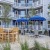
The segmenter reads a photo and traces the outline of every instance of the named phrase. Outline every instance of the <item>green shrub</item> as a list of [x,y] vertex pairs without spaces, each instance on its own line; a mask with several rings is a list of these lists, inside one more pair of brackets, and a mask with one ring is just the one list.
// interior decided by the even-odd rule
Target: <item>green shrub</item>
[[45,47],[41,46],[39,43],[35,41],[34,47],[33,47],[28,50],[49,50],[48,47],[49,46]]
[[8,43],[7,42],[3,48],[3,50],[12,50],[10,48],[10,44]]
[[21,42],[21,50],[29,50],[29,48],[27,43],[26,41],[23,45]]

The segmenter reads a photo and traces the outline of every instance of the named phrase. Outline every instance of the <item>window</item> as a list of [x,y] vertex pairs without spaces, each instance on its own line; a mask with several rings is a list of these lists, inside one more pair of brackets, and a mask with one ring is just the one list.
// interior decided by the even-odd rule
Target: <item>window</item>
[[37,2],[39,0],[33,0],[33,2]]
[[40,1],[40,0],[38,0],[38,4],[42,3]]
[[37,9],[36,10],[36,14],[44,12],[43,11],[43,9],[41,8]]
[[50,24],[50,21],[48,21],[48,24]]
[[48,28],[50,28],[50,21],[48,21]]

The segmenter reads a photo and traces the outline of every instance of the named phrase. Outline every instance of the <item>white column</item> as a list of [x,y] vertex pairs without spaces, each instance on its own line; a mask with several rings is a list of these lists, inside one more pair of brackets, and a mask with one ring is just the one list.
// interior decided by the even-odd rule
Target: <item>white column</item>
[[38,21],[35,21],[35,28],[36,26],[35,31],[35,35],[38,35]]

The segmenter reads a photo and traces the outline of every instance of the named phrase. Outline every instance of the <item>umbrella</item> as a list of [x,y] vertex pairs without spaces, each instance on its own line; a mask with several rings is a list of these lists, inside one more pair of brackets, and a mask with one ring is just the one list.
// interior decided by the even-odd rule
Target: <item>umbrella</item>
[[22,18],[15,20],[18,22],[28,22],[28,19],[27,18],[23,18],[22,16]]
[[30,17],[30,19],[28,20],[35,21],[45,21],[46,19],[45,18],[38,15],[37,15]]

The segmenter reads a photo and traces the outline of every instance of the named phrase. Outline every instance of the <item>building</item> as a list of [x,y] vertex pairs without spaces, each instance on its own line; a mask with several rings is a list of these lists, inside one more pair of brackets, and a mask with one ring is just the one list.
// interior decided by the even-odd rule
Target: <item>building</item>
[[50,1],[48,0],[44,1],[46,0],[14,0],[14,6],[13,4],[14,14],[15,14],[14,17],[16,19],[23,17],[28,17],[29,10],[32,6],[36,11],[37,15],[39,15],[46,18],[46,21],[43,22],[43,26],[40,27],[42,28],[38,28],[41,30],[39,30],[40,32],[45,30],[46,29],[49,33],[50,31],[50,18],[48,13],[49,9],[48,8]]
[[[9,24],[9,27],[13,27],[17,26],[17,22],[15,22],[16,20],[22,17],[27,17],[28,19],[28,14],[31,7],[32,7],[36,10],[36,14],[46,18],[46,21],[43,22],[43,26],[40,26],[39,29],[39,33],[43,33],[41,32],[44,31],[46,29],[49,33],[50,36],[50,19],[49,15],[50,17],[49,12],[50,12],[49,9],[50,11],[49,7],[48,9],[50,1],[48,0],[44,1],[46,0],[0,0],[0,14],[0,18],[3,18],[1,16],[3,15],[2,12],[3,12],[2,8],[3,10],[2,3],[5,3],[11,5],[11,9],[10,14],[11,14],[10,18],[12,19]],[[5,27],[5,23],[4,22],[0,20],[0,25],[1,27]],[[42,25],[42,22],[41,23]],[[30,27],[30,26],[29,25],[29,27]],[[33,27],[34,27],[34,26],[33,25]],[[25,30],[24,29],[24,31],[25,31]],[[27,32],[27,31],[26,30],[26,32]]]

